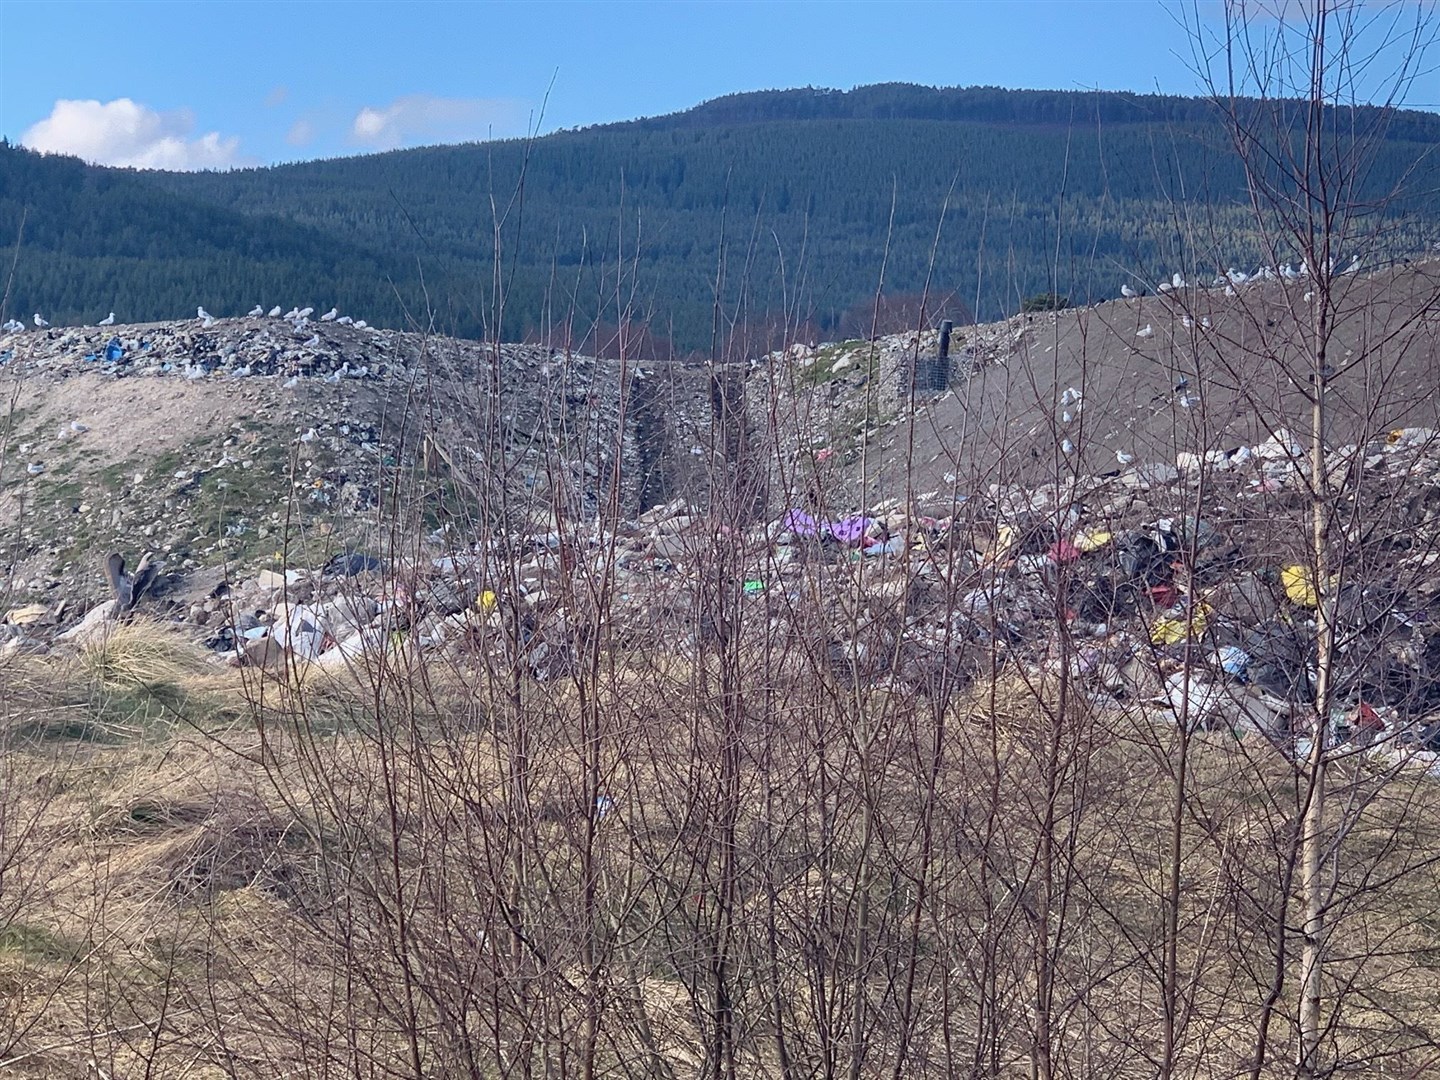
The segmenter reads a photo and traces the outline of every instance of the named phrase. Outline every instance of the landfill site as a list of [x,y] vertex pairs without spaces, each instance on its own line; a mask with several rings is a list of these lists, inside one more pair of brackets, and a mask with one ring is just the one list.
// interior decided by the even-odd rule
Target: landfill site
[[[511,1062],[517,1075],[568,1075],[583,1042],[614,1076],[710,1075],[722,1030],[738,1076],[831,1075],[844,1054],[867,1055],[850,1075],[955,1075],[953,1038],[990,1057],[988,1076],[1031,1075],[1039,1039],[1071,1064],[1046,1075],[1154,1076],[1142,1043],[1184,1011],[1176,1058],[1219,1075],[1286,1075],[1288,1026],[1255,1019],[1296,1007],[1291,961],[1302,945],[1293,885],[1317,768],[1332,769],[1331,933],[1370,943],[1333,958],[1333,978],[1367,985],[1328,1034],[1337,1061],[1392,1061],[1396,1076],[1435,1076],[1436,861],[1417,837],[1440,810],[1440,263],[1422,261],[1327,280],[1173,287],[1100,305],[863,340],[809,343],[705,365],[593,358],[550,347],[465,341],[296,314],[15,330],[0,338],[0,668],[10,776],[0,852],[23,851],[24,886],[1,895],[0,978],[28,989],[5,1015],[4,1057],[22,1075],[280,1075],[289,1067],[365,1075],[468,1075],[460,1061]],[[342,1018],[379,1017],[363,1039]],[[103,998],[106,1030],[86,1019]]]
[[[1204,290],[954,330],[937,385],[919,385],[916,363],[933,384],[939,333],[794,348],[723,368],[629,365],[528,346],[493,346],[343,324],[257,318],[14,333],[0,341],[0,373],[9,403],[0,507],[8,597],[0,656],[67,648],[134,612],[185,626],[217,664],[341,668],[399,634],[424,651],[501,650],[539,679],[562,671],[576,615],[565,603],[605,579],[615,641],[688,642],[707,631],[700,607],[736,603],[757,635],[818,635],[828,655],[866,680],[894,677],[955,688],[997,663],[1037,673],[1066,653],[1092,693],[1192,710],[1203,720],[1284,739],[1313,690],[1315,620],[1306,353],[1293,288],[1257,286],[1243,304]],[[1433,601],[1437,488],[1433,329],[1405,309],[1435,287],[1429,263],[1385,276],[1384,339],[1367,276],[1340,303],[1367,313],[1335,331],[1325,461],[1333,485],[1335,621],[1344,674],[1331,690],[1345,711],[1418,746],[1440,748],[1429,713],[1440,704],[1440,610]],[[702,604],[699,581],[719,559],[729,578]],[[114,566],[145,559],[144,585],[132,588]]]

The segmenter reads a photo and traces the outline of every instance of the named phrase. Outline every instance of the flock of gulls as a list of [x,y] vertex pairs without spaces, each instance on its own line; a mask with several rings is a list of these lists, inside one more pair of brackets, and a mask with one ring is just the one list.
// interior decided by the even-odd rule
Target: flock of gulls
[[[251,318],[277,318],[289,322],[298,330],[307,326],[314,311],[314,307],[293,307],[282,315],[282,306],[276,305],[267,312],[262,305],[257,305],[246,314]],[[358,329],[366,329],[370,326],[366,321],[354,319],[347,315],[340,315],[337,307],[333,307],[318,318],[321,322],[352,326]],[[216,320],[202,305],[197,307],[196,318],[204,328],[211,328]],[[26,328],[24,323],[13,318],[0,325],[0,331],[10,333],[23,332]],[[34,313],[33,324],[36,329],[46,330],[52,325],[39,313]],[[94,325],[108,328],[116,323],[116,314],[112,311]]]
[[[1156,292],[1163,294],[1189,287],[1222,288],[1227,297],[1237,296],[1236,288],[1247,284],[1279,281],[1294,282],[1310,280],[1316,276],[1305,260],[1301,260],[1298,267],[1290,263],[1273,266],[1263,265],[1250,274],[1231,266],[1222,274],[1217,275],[1205,287],[1199,281],[1189,283],[1181,273],[1175,272],[1169,281],[1158,283]],[[1337,273],[1350,274],[1360,271],[1361,257],[1356,255]],[[1122,283],[1120,293],[1125,298],[1144,296],[1144,290]],[[1329,277],[1336,273],[1333,260],[1326,260],[1324,276]]]
[[[1236,288],[1246,284],[1278,281],[1293,282],[1307,280],[1315,276],[1303,259],[1298,268],[1289,263],[1275,266],[1262,266],[1252,273],[1246,273],[1231,267],[1210,282],[1209,287],[1223,289],[1227,297],[1237,296]],[[279,304],[267,310],[262,305],[256,305],[246,315],[251,318],[278,318],[291,322],[298,329],[307,325],[314,312],[314,307],[293,307],[283,314]],[[365,329],[369,325],[363,320],[355,320],[333,308],[319,316],[319,321]],[[1200,284],[1188,282],[1181,273],[1175,272],[1169,281],[1159,283],[1155,290],[1162,294]],[[214,325],[215,319],[202,306],[197,307],[196,317],[206,329]],[[11,318],[0,327],[6,334],[24,331],[25,324]],[[1136,298],[1144,295],[1144,290],[1122,283],[1120,291],[1123,298]],[[1357,273],[1362,263],[1357,254],[1339,273]],[[37,329],[49,329],[50,323],[39,313],[34,313],[32,322]],[[113,311],[95,325],[102,327],[114,325],[116,316]],[[1149,324],[1137,332],[1137,337],[1147,338],[1153,335],[1153,328]],[[1333,261],[1327,261],[1324,272],[1327,276],[1334,273]],[[1208,326],[1208,318],[1201,323]]]

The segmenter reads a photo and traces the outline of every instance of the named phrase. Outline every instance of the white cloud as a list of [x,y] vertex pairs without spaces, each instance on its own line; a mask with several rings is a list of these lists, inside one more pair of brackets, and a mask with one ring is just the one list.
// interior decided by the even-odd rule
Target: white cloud
[[94,100],[57,100],[50,115],[25,131],[20,140],[25,147],[42,152],[72,155],[97,164],[180,171],[231,167],[239,163],[239,138],[212,132],[191,139],[195,120],[187,110],[160,112],[124,97],[104,103]]
[[286,142],[290,145],[299,147],[307,145],[314,140],[316,134],[314,124],[307,119],[302,118],[293,122],[286,135]]
[[351,131],[352,142],[376,149],[389,149],[416,144],[484,139],[524,133],[527,110],[526,103],[508,99],[468,99],[444,98],[425,95],[409,95],[397,99],[384,107],[363,107],[353,120]]
[[289,88],[283,85],[277,85],[269,91],[264,100],[264,105],[268,108],[272,108],[277,107],[285,102],[289,95]]

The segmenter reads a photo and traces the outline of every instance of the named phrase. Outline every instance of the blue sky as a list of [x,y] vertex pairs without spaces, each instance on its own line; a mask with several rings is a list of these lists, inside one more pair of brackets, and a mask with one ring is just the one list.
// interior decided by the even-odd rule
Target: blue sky
[[[1195,10],[1160,0],[890,0],[886,2],[550,2],[223,0],[0,1],[0,135],[114,164],[193,168],[291,160],[587,125],[675,111],[732,91],[811,85],[842,88],[883,81],[1066,89],[1091,88],[1196,92],[1182,12]],[[1212,21],[1218,5],[1204,0],[1200,18]],[[1433,102],[1440,94],[1425,85],[1419,95]]]

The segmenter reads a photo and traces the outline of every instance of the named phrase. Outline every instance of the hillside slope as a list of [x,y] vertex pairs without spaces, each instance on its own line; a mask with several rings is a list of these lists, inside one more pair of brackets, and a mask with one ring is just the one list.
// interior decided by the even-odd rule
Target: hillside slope
[[[0,231],[13,235],[22,207],[34,205],[11,311],[43,310],[56,322],[90,319],[113,308],[129,319],[176,318],[200,302],[217,314],[238,314],[257,302],[342,307],[393,326],[410,317],[462,336],[563,339],[582,352],[614,351],[607,326],[638,322],[677,347],[751,356],[779,339],[864,332],[879,281],[894,300],[929,289],[928,312],[988,320],[1013,312],[1025,296],[1054,289],[1081,303],[1115,294],[1122,282],[1155,283],[1181,267],[1214,271],[1259,262],[1239,171],[1210,106],[1197,100],[1137,95],[928,88],[890,84],[842,92],[802,90],[733,95],[672,116],[560,133],[533,140],[430,148],[219,174],[66,174],[74,197],[61,206],[27,194],[0,200]],[[108,288],[70,259],[106,259],[54,222],[89,218],[96,189],[122,183],[214,214],[191,263],[171,253],[171,225],[147,211],[126,223],[138,243],[112,251],[120,272]],[[1440,122],[1428,114],[1358,115],[1379,137],[1359,200],[1374,204],[1440,144]],[[1422,190],[1392,210],[1366,256],[1372,260],[1425,247],[1440,216],[1432,193]],[[41,167],[13,149],[0,155],[0,177],[13,192],[10,176]],[[497,242],[505,302],[500,314],[494,290]],[[259,243],[271,245],[261,267],[246,254]],[[184,287],[156,289],[156,279]]]

